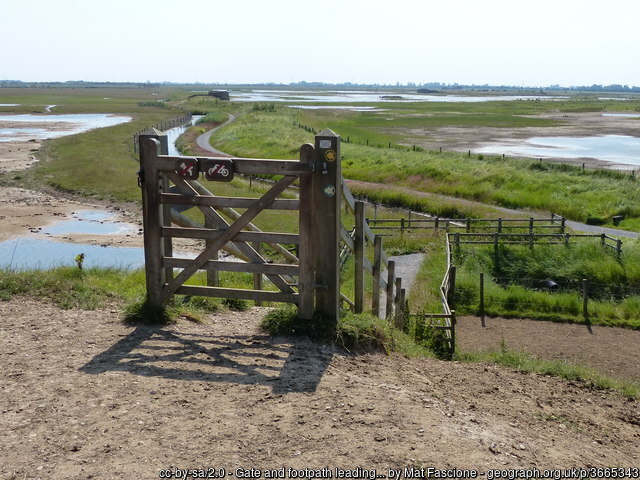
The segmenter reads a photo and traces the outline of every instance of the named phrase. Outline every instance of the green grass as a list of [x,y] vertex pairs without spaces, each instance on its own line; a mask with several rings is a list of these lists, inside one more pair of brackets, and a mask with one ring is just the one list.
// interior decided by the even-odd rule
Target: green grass
[[[485,311],[486,315],[583,323],[640,329],[640,244],[636,241],[625,241],[622,256],[619,260],[614,253],[604,249],[597,242],[586,240],[582,241],[575,240],[568,248],[562,245],[548,246],[540,245],[531,250],[527,247],[509,246],[500,246],[496,252],[493,248],[464,246],[454,256],[454,263],[458,266],[455,303],[456,311],[463,314],[477,314],[479,310],[479,273],[485,272]],[[588,279],[588,320],[583,317],[582,279]],[[558,291],[549,291],[543,288],[546,279],[551,279],[559,285]]]
[[[343,173],[347,178],[445,195],[513,208],[527,208],[556,213],[581,222],[594,217],[608,224],[613,216],[624,215],[626,219],[623,227],[635,227],[640,216],[640,190],[632,176],[607,171],[585,170],[569,166],[552,166],[535,161],[480,155],[467,155],[453,152],[411,151],[407,149],[379,147],[342,143]],[[298,127],[300,116],[311,114],[277,106],[274,111],[251,111],[215,134],[213,142],[228,153],[240,156],[275,158],[295,158],[301,144],[313,141],[313,133]],[[351,130],[342,131],[344,113],[315,111],[316,123],[313,127],[316,131],[324,127],[331,128],[345,138]],[[398,191],[389,195],[405,204],[416,204]],[[429,201],[425,200],[417,207],[423,210],[429,208]],[[374,142],[385,144],[390,139],[382,137]],[[446,210],[434,200],[434,209]],[[518,108],[518,102],[509,102],[513,108]],[[380,115],[366,111],[360,115]],[[366,126],[364,119],[358,116],[359,122]],[[384,113],[392,119],[393,113]]]
[[580,382],[587,387],[602,390],[615,390],[634,400],[640,398],[640,386],[632,382],[616,379],[590,368],[561,360],[547,360],[538,358],[525,352],[509,350],[504,343],[500,351],[480,353],[457,353],[454,359],[466,362],[480,363],[492,363],[505,366],[518,371],[529,372],[552,376],[567,380]]
[[[143,270],[130,271],[117,269],[95,268],[79,270],[75,267],[60,267],[56,269],[19,271],[6,269],[0,270],[0,301],[23,295],[46,299],[63,309],[79,308],[84,309],[92,309],[116,306],[122,309],[124,317],[129,320],[166,323],[181,316],[193,320],[199,320],[205,313],[222,309],[245,310],[251,304],[243,300],[230,300],[176,296],[173,303],[165,309],[150,309],[145,302],[145,274]],[[252,275],[227,272],[220,272],[220,286],[232,288],[253,288]],[[206,285],[205,273],[198,273],[187,282],[192,285]]]

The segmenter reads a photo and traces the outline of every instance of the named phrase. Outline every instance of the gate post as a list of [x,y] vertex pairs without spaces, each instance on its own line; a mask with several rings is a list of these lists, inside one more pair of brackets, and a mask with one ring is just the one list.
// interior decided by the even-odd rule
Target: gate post
[[161,142],[153,135],[139,135],[140,164],[140,182],[142,190],[143,222],[145,269],[147,295],[147,303],[152,307],[160,307],[164,304],[162,291],[165,280],[165,271],[162,267],[162,258],[165,253],[165,246],[161,236],[161,228],[163,224],[163,210],[160,200],[160,173],[158,169],[157,157],[161,148]]
[[341,210],[340,205],[342,194],[342,178],[340,158],[340,136],[329,129],[325,129],[315,137],[315,166],[312,183],[313,201],[312,221],[313,227],[312,250],[314,257],[314,266],[316,278],[315,305],[315,313],[327,318],[335,325],[339,317],[340,299],[340,284],[339,245],[341,233]]
[[[315,277],[314,273],[315,263],[314,251],[315,245],[315,233],[313,229],[313,173],[301,175],[299,181],[300,186],[299,229],[299,293],[298,318],[309,321],[313,318],[314,307]],[[300,149],[300,162],[312,167],[315,160],[314,146],[310,144],[303,144]]]

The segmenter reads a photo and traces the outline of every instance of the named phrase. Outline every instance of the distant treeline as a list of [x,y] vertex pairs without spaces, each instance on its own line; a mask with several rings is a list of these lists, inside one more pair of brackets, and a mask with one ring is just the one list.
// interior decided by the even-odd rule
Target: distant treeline
[[235,84],[205,83],[197,82],[189,83],[155,82],[99,82],[77,81],[53,82],[26,82],[19,80],[0,80],[0,87],[27,88],[111,88],[156,88],[160,86],[191,87],[197,86],[203,88],[207,86],[211,88],[228,87],[262,87],[317,88],[332,88],[349,89],[353,88],[418,89],[437,91],[452,90],[493,91],[531,91],[556,90],[582,92],[639,93],[640,93],[640,86],[634,86],[617,84],[605,85],[562,86],[557,84],[543,87],[500,85],[492,85],[460,84],[456,83],[448,84],[437,82],[418,84],[411,82],[404,84],[399,83],[393,84],[365,84],[348,82],[340,83],[309,82],[305,81],[286,83]]

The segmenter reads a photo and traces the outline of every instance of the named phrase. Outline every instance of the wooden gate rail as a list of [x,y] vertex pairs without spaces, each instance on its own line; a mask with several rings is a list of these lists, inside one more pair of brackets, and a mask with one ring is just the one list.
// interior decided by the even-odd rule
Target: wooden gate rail
[[[341,224],[341,206],[353,207],[353,197],[349,191],[344,191],[340,161],[340,137],[330,130],[325,130],[316,136],[314,144],[305,144],[300,148],[300,161],[217,157],[187,157],[166,155],[166,137],[151,134],[139,136],[141,170],[139,174],[143,202],[147,301],[151,306],[163,306],[175,294],[224,297],[294,303],[298,305],[298,316],[302,319],[324,318],[337,323],[340,304],[340,241],[350,249],[355,249],[356,245]],[[198,182],[203,173],[209,181],[230,181],[234,174],[282,176],[259,198],[218,197]],[[264,209],[275,209],[298,212],[299,233],[262,232],[250,222]],[[254,289],[219,288],[215,279],[220,271],[244,272],[254,274]],[[205,246],[193,260],[174,257],[172,241],[175,237],[204,240]],[[287,263],[271,263],[259,252],[262,242],[274,246]],[[192,207],[199,209],[204,214],[204,226],[179,213]],[[199,271],[207,271],[207,286],[185,285],[186,281]],[[218,259],[218,251],[224,247],[248,263],[229,262]],[[299,180],[298,199],[278,198],[295,180]],[[263,290],[260,284],[263,274],[279,291]],[[296,256],[280,244],[297,245]],[[245,209],[241,215],[233,208]]]

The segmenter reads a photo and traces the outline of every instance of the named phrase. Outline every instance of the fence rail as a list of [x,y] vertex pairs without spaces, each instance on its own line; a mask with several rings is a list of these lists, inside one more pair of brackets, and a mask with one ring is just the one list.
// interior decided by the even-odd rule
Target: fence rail
[[153,134],[155,130],[162,132],[174,128],[183,126],[191,123],[193,118],[192,113],[187,113],[183,115],[171,118],[165,121],[145,128],[135,133],[133,137],[134,150],[135,154],[139,154],[139,139],[140,135],[149,134]]
[[[382,312],[382,304],[381,299],[385,299],[384,317],[389,319],[394,318],[396,326],[401,327],[403,323],[406,310],[406,291],[402,286],[402,279],[395,276],[395,262],[388,259],[383,249],[383,238],[379,235],[375,235],[365,220],[364,214],[365,208],[364,202],[354,200],[347,186],[343,183],[344,198],[348,209],[353,212],[355,220],[355,227],[349,232],[342,226],[342,239],[344,243],[341,252],[341,268],[345,265],[348,258],[353,255],[355,259],[355,276],[354,301],[346,301],[357,314],[365,311],[365,279],[368,274],[372,278],[371,309],[372,314],[380,316]],[[373,247],[373,258],[367,258],[367,246]]]
[[492,244],[497,247],[498,244],[528,244],[532,249],[535,244],[563,244],[568,246],[572,238],[598,238],[604,248],[608,248],[616,252],[618,258],[622,253],[622,241],[603,233],[599,234],[539,234],[531,232],[527,234],[507,233],[457,233],[449,233],[447,237],[453,237],[453,242],[457,249],[462,244]]
[[483,219],[467,218],[459,219],[434,217],[428,218],[409,218],[387,219],[367,218],[366,220],[373,231],[399,230],[402,234],[406,231],[423,230],[436,230],[443,229],[447,231],[462,230],[468,232],[482,230],[486,231],[509,232],[521,230],[533,231],[549,229],[555,229],[559,233],[565,233],[566,218],[553,214],[548,218],[487,218]]

